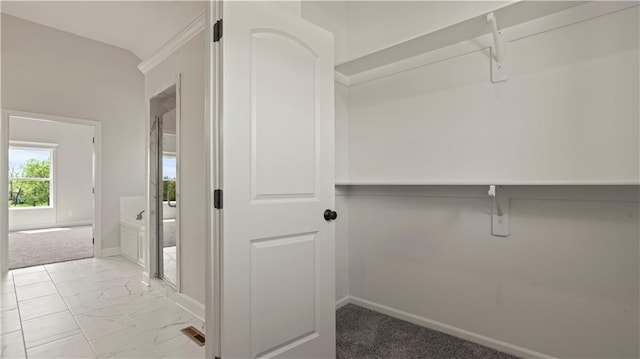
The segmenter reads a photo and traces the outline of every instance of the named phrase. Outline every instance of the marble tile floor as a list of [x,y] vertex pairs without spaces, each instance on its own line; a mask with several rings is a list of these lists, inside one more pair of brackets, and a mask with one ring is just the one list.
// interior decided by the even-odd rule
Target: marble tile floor
[[92,258],[13,270],[1,277],[0,316],[0,358],[204,358],[204,347],[198,346],[180,332],[182,328],[192,325],[204,332],[204,324],[194,316],[177,306],[160,292],[141,283],[142,268],[122,257]]

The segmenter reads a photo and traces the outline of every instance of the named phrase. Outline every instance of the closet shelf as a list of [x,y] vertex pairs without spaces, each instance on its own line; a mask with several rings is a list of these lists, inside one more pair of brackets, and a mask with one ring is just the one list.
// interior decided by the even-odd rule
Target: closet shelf
[[473,181],[347,181],[341,180],[335,182],[335,186],[488,186],[492,185],[515,186],[640,186],[640,181],[613,181],[591,180],[561,181]]
[[[518,1],[497,8],[489,12],[408,40],[383,49],[336,65],[335,72],[336,81],[348,86],[414,67],[418,62],[429,61],[415,56],[426,54],[440,49],[472,40],[492,33],[492,25],[488,20],[488,15],[492,13],[500,29],[508,28],[551,15],[579,6],[574,12],[559,14],[557,19],[548,23],[542,22],[539,29],[526,29],[534,34],[545,31],[552,27],[563,26],[618,10],[622,8],[637,5],[633,3],[621,4],[617,2],[608,4],[592,4],[600,2],[580,1]],[[475,50],[486,48],[487,43],[475,44]],[[470,52],[469,48],[465,47],[449,52]]]

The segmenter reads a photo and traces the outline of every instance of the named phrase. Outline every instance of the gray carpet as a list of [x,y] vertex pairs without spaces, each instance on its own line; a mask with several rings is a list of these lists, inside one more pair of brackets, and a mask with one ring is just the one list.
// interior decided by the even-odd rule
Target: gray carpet
[[441,358],[452,359],[456,358],[465,359],[483,358],[500,359],[516,359],[516,357],[436,331],[378,313],[349,303],[336,312],[337,340],[337,359],[366,359],[371,358],[412,359]]
[[91,257],[93,256],[92,231],[92,226],[83,226],[79,227],[70,227],[70,230],[64,231],[30,234],[26,234],[15,232],[9,233],[9,268],[12,269],[44,264],[66,261]]

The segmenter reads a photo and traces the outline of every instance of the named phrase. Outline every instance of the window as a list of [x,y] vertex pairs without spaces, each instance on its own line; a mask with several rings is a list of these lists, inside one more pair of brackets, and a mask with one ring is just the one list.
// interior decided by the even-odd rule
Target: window
[[163,201],[176,201],[176,174],[177,170],[176,161],[176,155],[169,155],[165,154],[163,157],[162,172],[163,170]]
[[9,204],[9,208],[28,208],[49,207],[53,206],[52,196],[53,190],[53,172],[52,168],[53,158],[53,150],[52,146],[41,144],[32,144],[32,146],[20,146],[12,144],[9,149]]

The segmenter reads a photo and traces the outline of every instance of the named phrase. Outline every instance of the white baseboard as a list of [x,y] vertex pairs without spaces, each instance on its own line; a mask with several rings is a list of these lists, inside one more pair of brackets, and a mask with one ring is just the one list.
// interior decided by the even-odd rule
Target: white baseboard
[[120,247],[112,247],[110,248],[102,248],[100,251],[100,257],[106,257],[117,256],[121,254],[121,252]]
[[350,303],[372,310],[434,330],[438,331],[479,344],[495,349],[502,352],[524,358],[536,358],[553,359],[554,357],[525,348],[488,337],[433,320],[415,315],[367,300],[352,296],[347,296],[336,302],[336,309]]
[[150,286],[151,284],[150,277],[149,273],[145,271],[145,272],[142,273],[142,283],[146,285],[146,286]]
[[[149,282],[144,284],[146,284],[164,294],[168,299],[172,301],[178,306],[193,315],[202,322],[205,322],[205,305],[182,293],[178,293],[174,288],[168,285],[162,280],[155,278],[149,278],[147,274],[146,280]],[[144,283],[144,277],[142,282]]]
[[175,293],[175,301],[177,305],[198,318],[200,321],[205,322],[205,306],[201,303],[190,297],[181,293]]
[[336,310],[350,303],[351,296],[345,296],[340,299],[336,301]]
[[[168,289],[165,283],[162,281],[155,277],[150,277],[147,273],[143,273],[143,283],[154,289],[159,291],[164,294],[168,297]],[[147,282],[144,282],[145,278],[145,274]]]
[[53,228],[60,227],[69,227],[86,226],[94,224],[92,221],[77,221],[75,222],[64,222],[50,223],[32,224],[12,226],[9,227],[9,232],[13,232],[29,230],[33,230]]
[[61,227],[71,227],[84,226],[88,226],[93,225],[93,223],[90,219],[89,221],[82,221],[64,222],[60,222],[56,223],[56,226]]

